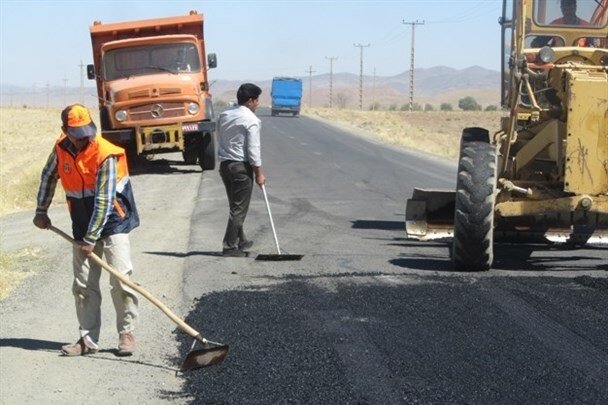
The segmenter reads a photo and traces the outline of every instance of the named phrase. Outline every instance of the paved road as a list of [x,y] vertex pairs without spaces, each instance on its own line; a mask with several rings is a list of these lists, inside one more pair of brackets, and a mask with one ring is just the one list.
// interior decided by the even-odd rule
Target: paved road
[[[187,319],[208,338],[231,344],[230,354],[222,365],[185,374],[188,393],[198,403],[314,403],[379,403],[608,403],[608,249],[563,250],[543,245],[497,245],[495,269],[483,274],[451,273],[446,244],[406,241],[403,228],[405,200],[415,186],[450,189],[454,184],[454,166],[373,143],[310,118],[273,117],[262,109],[264,166],[267,176],[270,202],[281,247],[287,252],[305,255],[301,261],[269,262],[219,257],[227,213],[225,193],[217,172],[204,173],[191,222],[188,251],[159,251],[146,254],[185,257],[184,271],[185,302],[194,302]],[[245,226],[255,244],[252,255],[276,252],[261,192],[256,189]],[[191,342],[181,334],[181,353],[188,351]]]

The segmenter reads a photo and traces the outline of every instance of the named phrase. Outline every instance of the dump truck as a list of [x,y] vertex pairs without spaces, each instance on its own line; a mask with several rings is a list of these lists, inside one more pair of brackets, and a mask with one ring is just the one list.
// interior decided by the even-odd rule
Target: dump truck
[[271,115],[275,116],[281,113],[286,113],[294,116],[298,116],[301,108],[302,88],[302,82],[300,78],[284,77],[274,77],[272,81],[271,92]]
[[125,147],[129,160],[135,163],[141,156],[181,151],[185,162],[189,164],[199,164],[202,170],[212,170],[215,166],[215,126],[213,105],[207,71],[217,65],[216,54],[206,55],[203,28],[203,15],[191,10],[189,15],[106,24],[96,20],[90,28],[94,63],[87,66],[87,77],[96,81],[100,116],[101,136],[113,143]]
[[608,241],[608,0],[579,1],[569,0],[504,0],[500,21],[502,37],[502,72],[501,103],[505,113],[495,134],[481,127],[466,128],[462,131],[455,190],[436,190],[416,189],[406,203],[405,217],[407,237],[420,240],[443,239],[451,243],[450,254],[454,269],[460,271],[484,271],[491,268],[494,255],[494,244],[501,239],[523,244],[527,240],[554,243],[566,243],[575,248],[594,243],[603,247]]

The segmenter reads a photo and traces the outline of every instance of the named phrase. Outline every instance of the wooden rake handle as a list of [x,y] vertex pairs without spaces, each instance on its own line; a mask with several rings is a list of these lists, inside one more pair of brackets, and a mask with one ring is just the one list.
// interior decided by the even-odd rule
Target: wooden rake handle
[[[88,256],[123,283],[131,288],[147,299],[158,308],[166,315],[180,328],[190,336],[206,344],[206,339],[202,337],[200,333],[193,328],[172,312],[169,308],[150,293],[139,284],[133,281],[112,267],[93,252]],[[51,225],[50,225],[48,229],[54,232],[74,245],[78,246],[77,242],[67,234],[61,230]]]

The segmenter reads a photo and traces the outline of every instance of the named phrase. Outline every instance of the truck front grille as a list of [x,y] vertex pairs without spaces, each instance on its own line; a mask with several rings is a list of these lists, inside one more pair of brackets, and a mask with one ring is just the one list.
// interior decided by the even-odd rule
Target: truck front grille
[[167,118],[182,117],[186,115],[186,110],[182,102],[165,102],[163,103],[157,103],[129,108],[129,115],[135,120],[147,120]]

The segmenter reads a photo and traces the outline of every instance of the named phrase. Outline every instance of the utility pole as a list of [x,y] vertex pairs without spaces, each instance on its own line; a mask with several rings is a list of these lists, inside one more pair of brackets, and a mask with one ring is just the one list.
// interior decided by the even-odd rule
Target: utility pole
[[79,103],[84,106],[84,68],[85,66],[81,59],[80,64],[80,86]]
[[330,62],[330,76],[329,95],[329,107],[331,110],[332,106],[332,102],[333,98],[332,94],[333,82],[333,61],[337,59],[337,57],[326,57]]
[[411,41],[411,52],[410,75],[410,82],[409,84],[410,88],[409,107],[409,111],[412,112],[413,110],[414,85],[414,58],[415,50],[414,52],[415,36],[415,25],[424,25],[424,19],[421,23],[416,20],[415,22],[409,22],[403,21],[403,24],[411,25],[412,36]]
[[354,44],[355,47],[359,47],[360,49],[360,73],[359,94],[359,100],[360,110],[364,109],[363,108],[363,104],[362,102],[363,96],[363,48],[368,46],[369,48],[370,44],[365,45],[359,44]]
[[317,71],[312,70],[312,66],[311,64],[308,71],[305,71],[309,73],[309,108],[312,108],[312,73],[313,73]]

